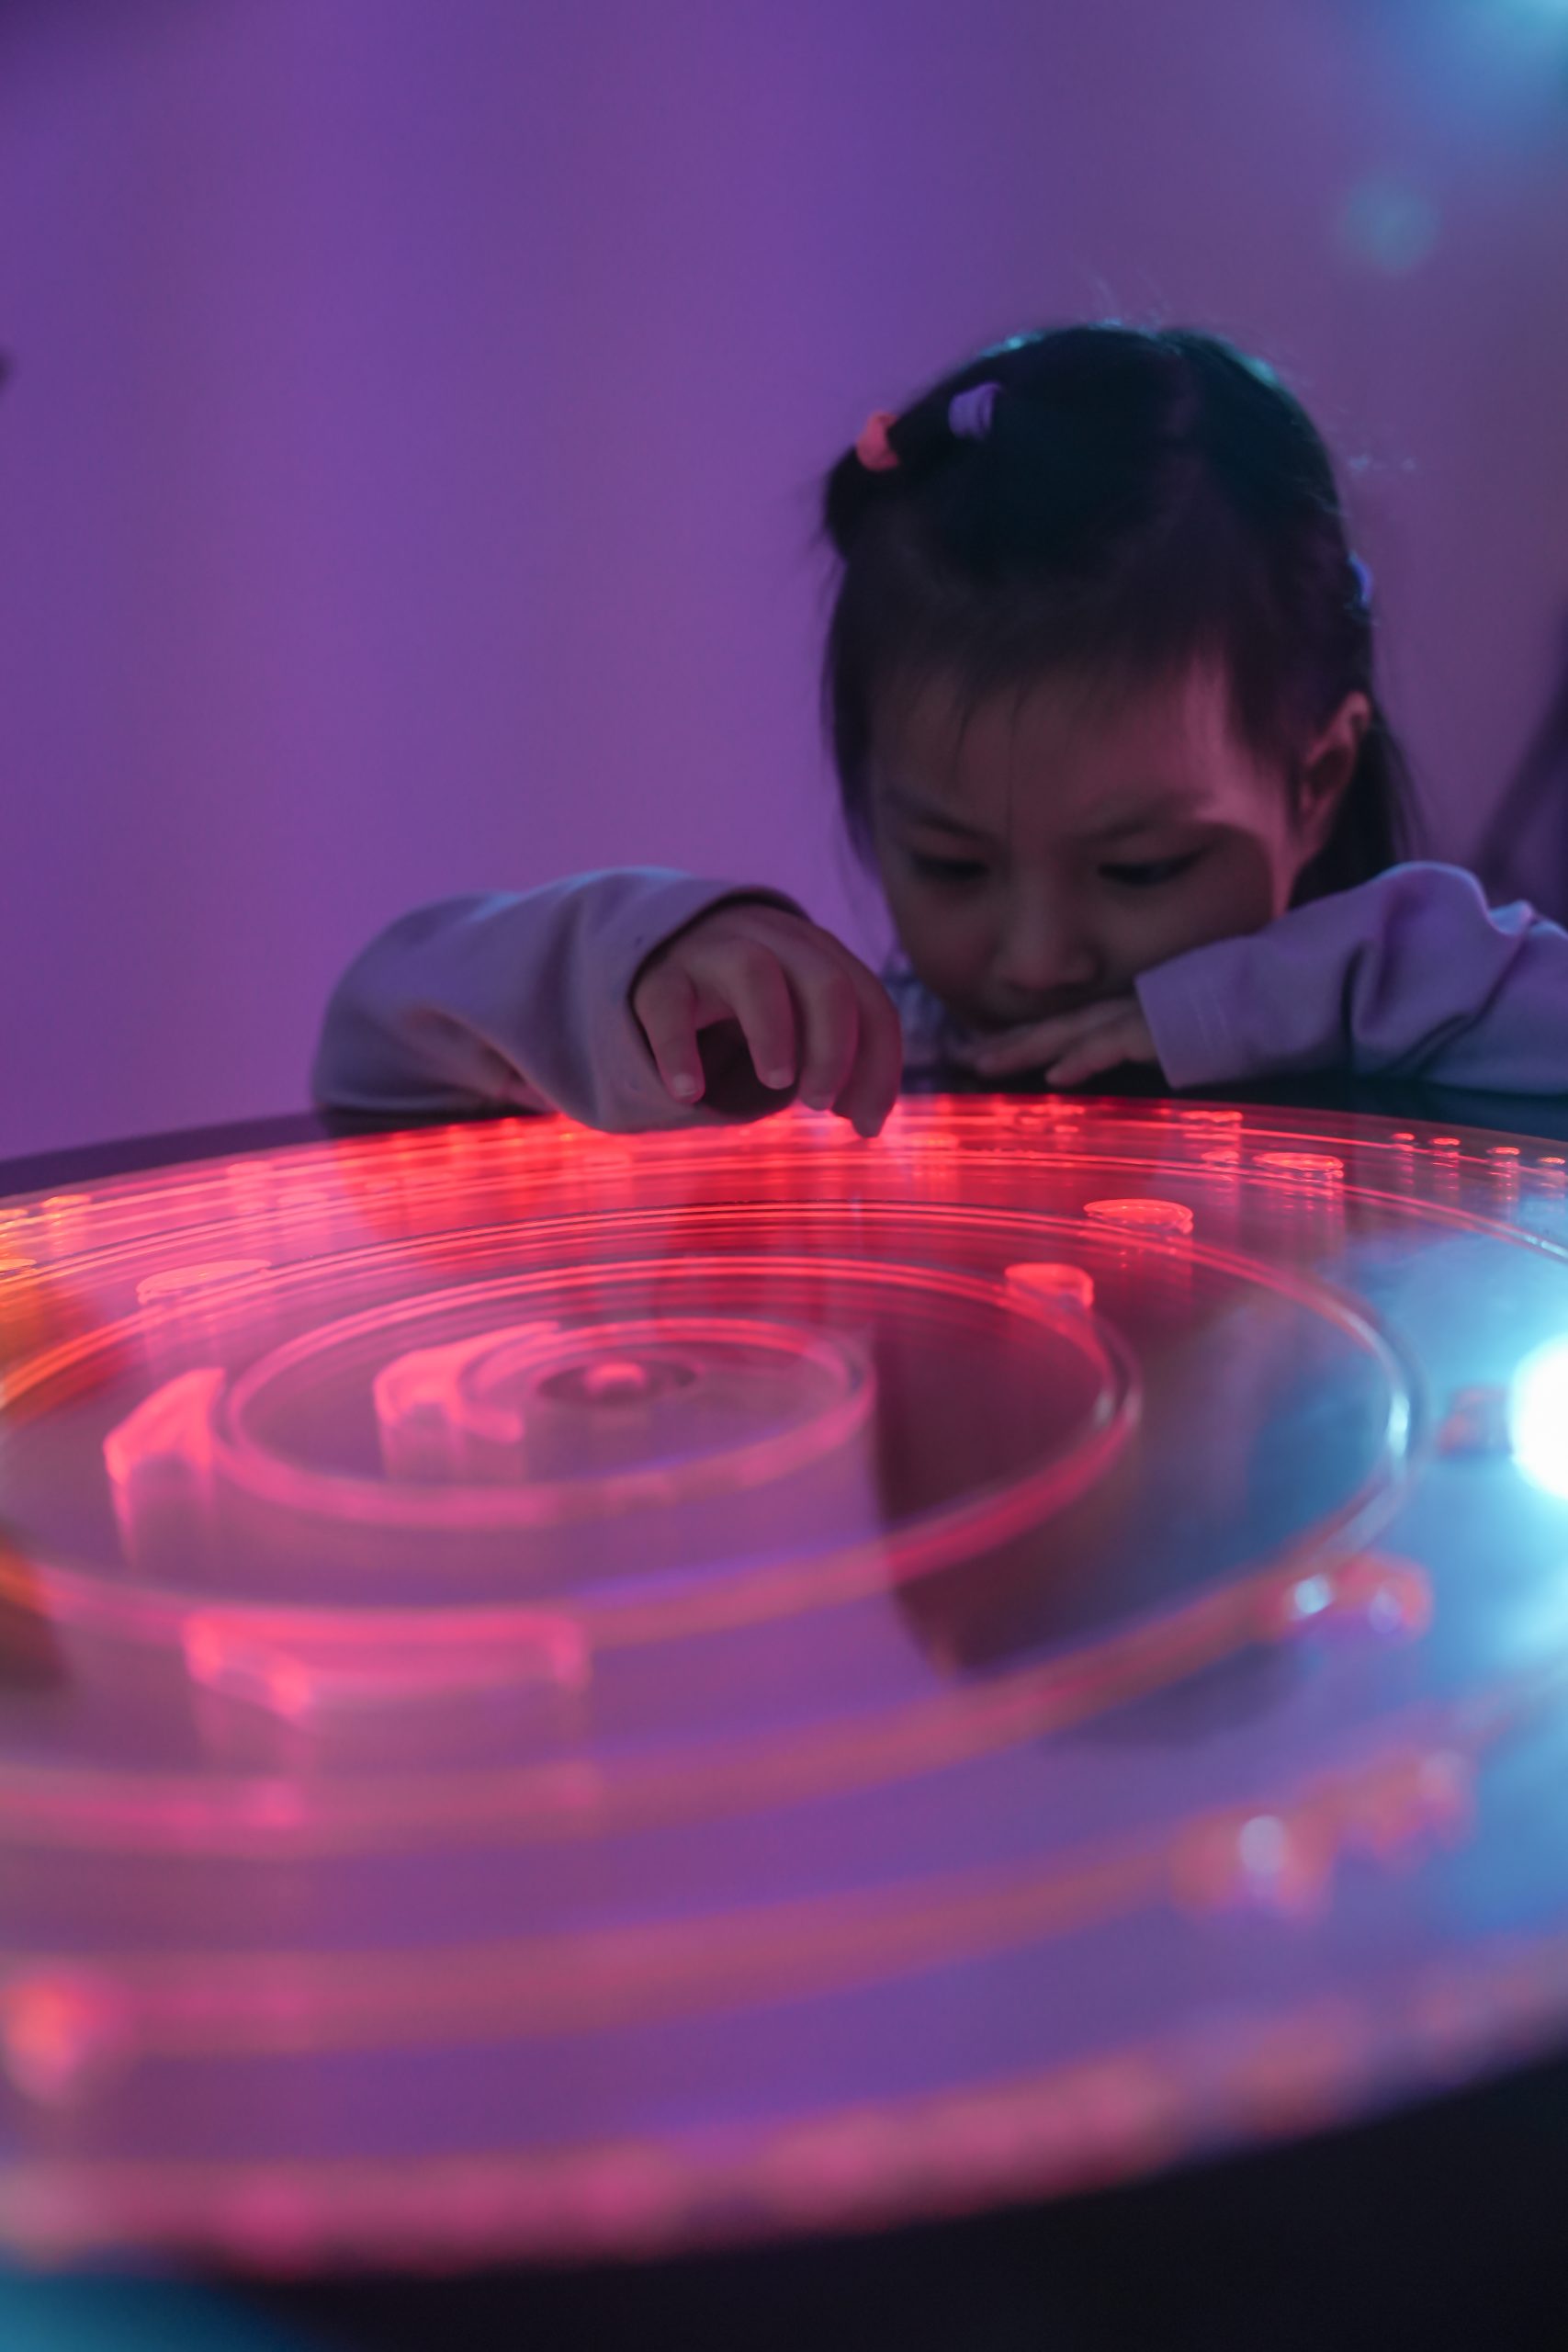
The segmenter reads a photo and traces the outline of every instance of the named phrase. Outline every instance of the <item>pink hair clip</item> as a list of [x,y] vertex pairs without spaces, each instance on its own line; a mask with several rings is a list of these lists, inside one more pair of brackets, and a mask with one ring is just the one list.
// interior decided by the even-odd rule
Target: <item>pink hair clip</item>
[[900,461],[888,441],[889,429],[897,421],[897,412],[877,411],[871,415],[855,443],[855,453],[861,462],[869,471],[895,470]]

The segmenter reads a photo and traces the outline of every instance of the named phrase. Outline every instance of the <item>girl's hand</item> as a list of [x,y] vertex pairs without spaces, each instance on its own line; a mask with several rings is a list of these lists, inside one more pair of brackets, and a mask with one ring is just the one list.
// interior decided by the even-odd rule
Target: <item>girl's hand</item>
[[[902,1070],[902,1036],[897,1011],[877,977],[837,939],[802,916],[767,903],[730,902],[700,918],[649,957],[634,982],[630,1002],[671,1099],[687,1107],[705,1095],[720,1108],[773,1109],[755,1085],[820,1109],[829,1107],[868,1137],[878,1133],[897,1096]],[[699,1048],[699,1033],[719,1031]],[[749,1054],[750,1069],[735,1069]]]
[[980,1075],[998,1077],[1025,1070],[1043,1069],[1047,1085],[1070,1087],[1123,1064],[1157,1062],[1157,1054],[1136,997],[1132,992],[1079,1008],[1074,1012],[1008,1031],[970,1050],[964,1057]]

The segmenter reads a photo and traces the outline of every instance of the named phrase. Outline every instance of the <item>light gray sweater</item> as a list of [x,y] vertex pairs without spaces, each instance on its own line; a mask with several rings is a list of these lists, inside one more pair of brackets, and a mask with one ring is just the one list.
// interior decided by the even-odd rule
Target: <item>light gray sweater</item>
[[[578,876],[526,892],[454,898],[405,914],[377,936],[346,971],[330,1000],[312,1074],[313,1095],[327,1107],[430,1115],[491,1106],[561,1111],[593,1127],[626,1132],[716,1121],[726,1114],[706,1102],[685,1107],[667,1095],[629,1003],[635,977],[653,951],[717,904],[739,897],[794,906],[780,893],[652,868]],[[1140,975],[1134,985],[1168,1083],[1187,1090],[1324,1069],[1420,1077],[1457,1086],[1524,1092],[1568,1091],[1568,933],[1522,904],[1491,910],[1472,876],[1450,865],[1412,862],[1355,888],[1292,910],[1259,931],[1191,950]],[[939,1070],[960,1031],[905,967],[885,973],[905,1029],[907,1072]]]

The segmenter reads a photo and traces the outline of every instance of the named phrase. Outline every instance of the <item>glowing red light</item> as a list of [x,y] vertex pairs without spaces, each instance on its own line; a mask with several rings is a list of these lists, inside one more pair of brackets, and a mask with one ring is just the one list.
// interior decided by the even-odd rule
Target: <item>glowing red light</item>
[[[17,2122],[0,2181],[0,2242],[31,2255],[153,2249],[284,2267],[667,2249],[722,2233],[886,2220],[1124,2176],[1232,2133],[1328,2120],[1562,2020],[1568,1866],[1550,1807],[1568,1679],[1560,1661],[1561,1546],[1505,1442],[1516,1374],[1542,1331],[1568,1328],[1568,1166],[1538,1148],[1225,1105],[1019,1099],[905,1102],[871,1147],[817,1114],[626,1140],[520,1119],[219,1161],[0,1207],[0,1865],[6,1887],[0,2057]],[[1244,2007],[1209,1997],[1233,1946],[1260,1959]],[[1529,1929],[1496,1939],[1529,1855]]]

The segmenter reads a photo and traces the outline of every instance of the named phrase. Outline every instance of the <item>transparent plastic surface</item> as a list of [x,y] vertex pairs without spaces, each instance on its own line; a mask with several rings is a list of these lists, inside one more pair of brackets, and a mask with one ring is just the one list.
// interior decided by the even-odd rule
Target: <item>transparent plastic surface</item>
[[749,1129],[622,1140],[528,1120],[308,1147],[0,1204],[0,2243],[47,2259],[160,2247],[276,2267],[556,2256],[893,2218],[1124,2177],[1199,2150],[1341,2117],[1540,2046],[1568,2008],[1568,1855],[1558,1793],[1568,1730],[1568,1172],[1542,1146],[1280,1112],[1043,1100],[907,1102],[871,1147],[804,1111]]

